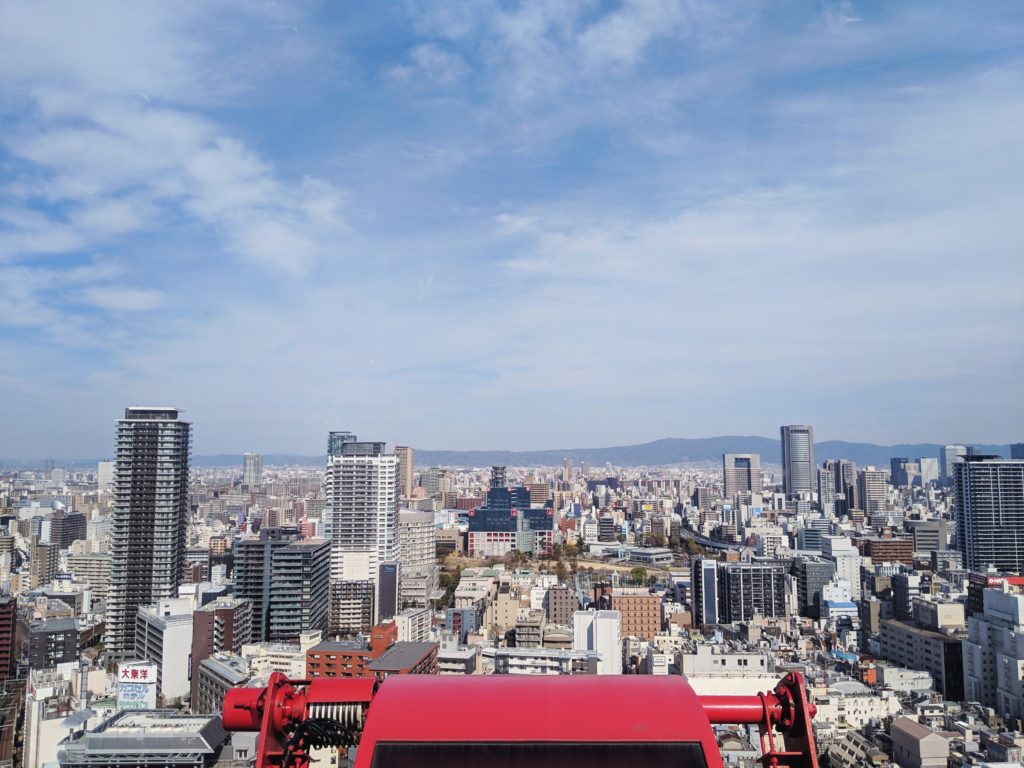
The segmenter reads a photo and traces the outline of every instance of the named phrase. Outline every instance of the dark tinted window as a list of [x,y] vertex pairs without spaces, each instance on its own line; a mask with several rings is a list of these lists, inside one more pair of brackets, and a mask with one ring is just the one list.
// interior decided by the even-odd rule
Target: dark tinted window
[[617,768],[634,765],[650,768],[706,768],[703,751],[698,743],[596,743],[536,742],[491,743],[471,742],[387,742],[376,744],[372,768],[449,768],[454,765],[463,768]]

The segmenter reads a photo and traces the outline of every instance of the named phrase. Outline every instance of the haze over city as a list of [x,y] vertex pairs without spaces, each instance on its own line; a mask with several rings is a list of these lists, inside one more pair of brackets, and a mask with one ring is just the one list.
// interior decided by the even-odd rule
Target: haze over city
[[967,6],[830,2],[757,8],[743,3],[409,3],[384,8],[309,4],[5,4],[0,29],[0,160],[0,456],[94,457],[110,454],[111,425],[127,402],[178,406],[196,425],[196,452],[320,452],[326,429],[347,428],[427,448],[548,448],[629,444],[669,436],[774,435],[779,423],[813,422],[821,439],[1008,443],[1022,434],[1022,201],[1024,98],[1021,9],[1014,2]]

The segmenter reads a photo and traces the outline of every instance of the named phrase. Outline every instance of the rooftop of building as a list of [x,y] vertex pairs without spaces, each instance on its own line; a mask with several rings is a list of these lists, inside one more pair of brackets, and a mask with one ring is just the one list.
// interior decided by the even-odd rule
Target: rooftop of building
[[404,669],[414,666],[438,648],[438,644],[430,642],[409,642],[401,641],[396,643],[378,658],[368,663],[368,668],[373,671],[384,671]]
[[307,651],[307,653],[337,653],[369,651],[370,649],[369,643],[367,638],[357,638],[357,639],[337,641],[322,641],[311,647]]
[[222,595],[198,608],[195,611],[212,611],[220,609],[234,608],[244,603],[251,601],[246,598],[230,595]]
[[229,653],[218,653],[205,659],[200,663],[200,667],[208,667],[224,679],[229,681],[234,686],[240,685],[248,680],[250,676],[248,663],[242,657]]
[[78,629],[77,619],[73,618],[50,618],[30,622],[29,628],[32,633],[43,633],[64,632]]
[[108,764],[112,757],[124,757],[140,753],[168,755],[207,755],[216,752],[229,737],[222,725],[220,715],[184,715],[174,710],[125,710],[117,713],[93,730],[72,741],[65,742],[62,747],[69,758],[68,762]]
[[967,633],[965,629],[961,627],[947,629],[942,631],[924,627],[914,623],[892,618],[894,619],[881,619],[881,626],[892,625],[899,627],[914,634],[925,636],[941,638],[951,642],[955,641],[959,642]]
[[309,539],[301,539],[289,543],[285,548],[290,550],[317,549],[329,544],[328,540],[321,538],[311,538]]
[[480,647],[473,645],[460,646],[445,648],[439,648],[438,653],[439,660],[467,660],[473,658],[480,652]]
[[907,716],[901,716],[894,720],[891,727],[892,730],[901,731],[918,740],[925,738],[936,732],[927,726]]

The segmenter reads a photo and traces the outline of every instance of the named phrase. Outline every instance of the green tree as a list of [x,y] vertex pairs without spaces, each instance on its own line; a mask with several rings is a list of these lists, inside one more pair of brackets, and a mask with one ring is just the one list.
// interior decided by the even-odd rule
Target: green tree
[[648,579],[648,574],[647,569],[641,566],[638,566],[631,569],[630,576],[636,583],[646,583]]
[[556,565],[555,574],[561,584],[569,581],[570,575],[568,569],[563,561],[559,560]]
[[510,567],[520,567],[524,565],[529,561],[529,557],[524,553],[517,549],[513,549],[505,556],[505,563]]

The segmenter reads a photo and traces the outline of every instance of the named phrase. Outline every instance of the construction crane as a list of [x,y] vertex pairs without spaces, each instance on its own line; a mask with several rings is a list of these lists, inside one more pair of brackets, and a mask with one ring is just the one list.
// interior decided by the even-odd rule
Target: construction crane
[[606,768],[637,765],[646,768],[724,768],[712,724],[759,725],[763,768],[819,768],[812,723],[816,708],[808,702],[802,675],[790,671],[772,691],[750,696],[698,696],[682,676],[391,676],[382,683],[369,679],[336,679],[289,680],[281,673],[272,674],[266,688],[237,688],[226,692],[222,717],[226,730],[260,732],[255,768],[309,768],[313,751],[346,749],[356,768],[483,766],[490,768]]

